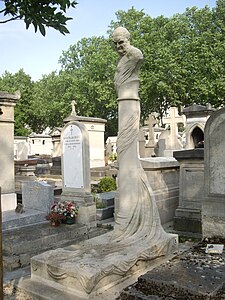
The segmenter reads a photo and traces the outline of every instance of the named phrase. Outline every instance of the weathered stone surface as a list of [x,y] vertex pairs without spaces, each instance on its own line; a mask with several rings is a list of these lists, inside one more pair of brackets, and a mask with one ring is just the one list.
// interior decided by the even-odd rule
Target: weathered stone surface
[[204,195],[204,149],[193,149],[189,150],[178,151],[174,152],[174,156],[178,161],[180,165],[179,193],[179,205],[175,212],[174,225],[174,229],[180,231],[185,231],[202,233],[201,214],[201,210],[202,202]]
[[17,91],[15,94],[11,94],[4,92],[0,92],[0,106],[1,110],[0,119],[0,137],[1,135],[0,144],[0,164],[1,168],[0,177],[0,183],[2,196],[1,197],[1,210],[5,211],[16,208],[16,202],[14,174],[14,112],[14,108],[16,104],[20,98],[20,95]]
[[225,108],[222,108],[211,115],[206,124],[205,129],[205,170],[204,174],[205,178],[204,194],[204,198],[202,202],[202,229],[204,237],[210,237],[217,236],[224,237],[225,219],[225,149],[225,141],[224,137],[225,123]]
[[[46,252],[32,258],[31,263],[32,271],[30,284],[41,283],[48,291],[48,286],[52,286],[55,290],[64,291],[65,299],[70,299],[71,295],[75,294],[82,299],[88,299],[93,296],[98,292],[106,290],[121,281],[130,276],[138,271],[150,266],[152,261],[156,258],[167,255],[177,249],[176,235],[167,235],[168,240],[159,240],[157,245],[146,245],[149,243],[144,241],[140,244],[134,244],[128,248],[119,243],[110,242],[112,236],[111,232],[99,237],[80,243],[76,245],[72,245],[62,249],[58,249]],[[26,281],[24,286],[22,282],[20,287],[25,289]],[[47,299],[44,294],[42,294],[43,299]]]

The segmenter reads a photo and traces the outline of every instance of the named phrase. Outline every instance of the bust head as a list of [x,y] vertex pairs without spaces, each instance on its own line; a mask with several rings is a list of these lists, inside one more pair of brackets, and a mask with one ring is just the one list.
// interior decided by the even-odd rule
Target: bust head
[[130,37],[130,33],[129,32],[126,28],[122,27],[119,27],[115,29],[112,35],[113,42],[115,43],[118,53],[122,56],[125,54],[130,46],[130,42],[129,41]]

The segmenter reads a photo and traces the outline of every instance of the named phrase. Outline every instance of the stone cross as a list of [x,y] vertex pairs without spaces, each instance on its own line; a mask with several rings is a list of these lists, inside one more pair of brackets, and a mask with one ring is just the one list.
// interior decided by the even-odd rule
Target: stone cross
[[148,119],[149,120],[145,122],[145,125],[148,125],[149,131],[149,140],[146,146],[154,146],[155,144],[154,128],[154,127],[156,124],[157,123],[155,118],[154,116],[150,114]]
[[178,135],[178,126],[176,126],[180,123],[184,123],[184,121],[183,116],[179,116],[178,113],[178,111],[176,107],[171,107],[169,112],[169,116],[168,117],[164,117],[163,120],[164,124],[169,124],[170,126],[170,135],[174,136],[174,137]]
[[77,104],[75,100],[74,99],[71,103],[72,109],[71,115],[76,115],[76,111],[75,106]]

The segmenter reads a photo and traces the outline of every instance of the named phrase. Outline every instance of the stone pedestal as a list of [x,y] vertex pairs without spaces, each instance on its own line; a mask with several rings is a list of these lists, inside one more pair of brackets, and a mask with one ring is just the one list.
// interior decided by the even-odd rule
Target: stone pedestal
[[15,209],[16,205],[15,183],[14,174],[14,108],[17,102],[20,98],[20,94],[11,94],[3,92],[0,92],[0,154],[0,164],[1,168],[0,177],[0,185],[2,189],[2,195],[1,199],[2,207],[2,211],[10,210]]
[[192,232],[197,233],[201,233],[201,209],[202,203],[204,196],[204,149],[197,149],[178,151],[174,152],[174,156],[178,161],[180,165],[180,172],[179,195],[179,205],[175,212],[174,225],[174,229],[180,231]]

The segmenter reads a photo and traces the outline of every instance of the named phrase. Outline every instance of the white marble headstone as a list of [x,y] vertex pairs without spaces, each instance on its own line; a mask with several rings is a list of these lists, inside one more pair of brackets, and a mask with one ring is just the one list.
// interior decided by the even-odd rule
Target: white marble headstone
[[64,192],[68,191],[69,192],[91,192],[90,177],[90,164],[89,141],[89,137],[87,128],[79,122],[71,121],[65,125],[61,133],[61,143],[62,157],[61,161],[62,167],[63,189]]
[[64,131],[63,140],[63,154],[64,160],[63,158],[64,170],[64,186],[68,188],[84,188],[83,165],[83,160],[82,139],[82,135],[81,131],[79,127],[71,123]]

